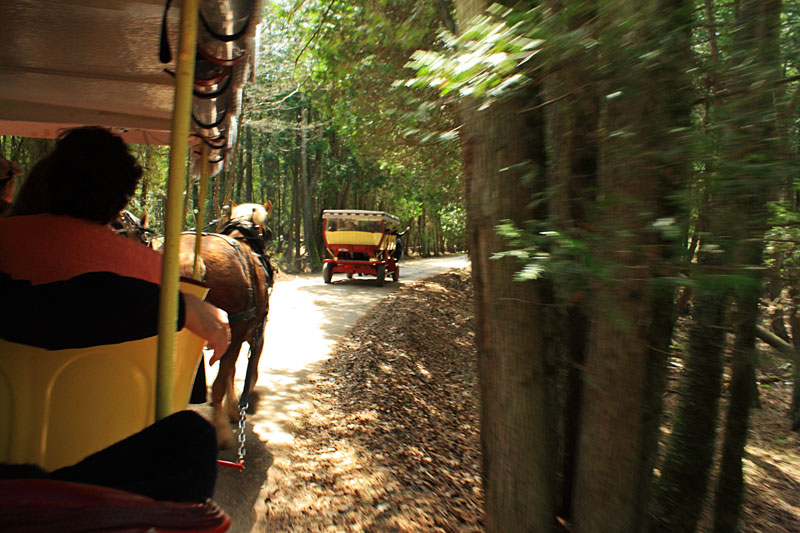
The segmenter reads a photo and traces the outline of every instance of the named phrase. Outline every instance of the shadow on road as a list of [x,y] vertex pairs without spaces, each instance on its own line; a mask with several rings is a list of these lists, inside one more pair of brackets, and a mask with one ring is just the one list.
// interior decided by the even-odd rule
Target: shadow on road
[[[394,282],[389,278],[382,287],[376,286],[375,277],[366,276],[347,279],[345,275],[335,275],[333,284],[324,284],[321,275],[300,276],[277,284],[270,299],[270,309],[256,387],[259,398],[254,414],[248,415],[246,438],[246,470],[241,473],[232,469],[220,470],[214,500],[233,518],[229,533],[268,531],[270,495],[279,490],[294,441],[295,424],[302,410],[308,407],[308,392],[314,385],[313,381],[324,369],[324,363],[335,344],[345,339],[354,323],[372,307],[407,283],[454,268],[468,265],[465,257],[410,261],[408,265],[402,264],[400,282]],[[246,366],[247,344],[237,362],[236,389],[242,390]],[[220,451],[220,459],[236,462],[236,450]],[[212,409],[207,405],[193,407],[210,419]],[[216,375],[216,368],[205,366],[209,385]]]

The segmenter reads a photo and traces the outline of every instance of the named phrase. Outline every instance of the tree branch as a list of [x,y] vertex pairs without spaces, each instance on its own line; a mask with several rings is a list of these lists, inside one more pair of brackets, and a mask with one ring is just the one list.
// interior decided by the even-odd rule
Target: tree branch
[[762,326],[756,326],[756,336],[770,346],[776,349],[781,354],[787,355],[790,360],[794,362],[797,358],[797,352],[793,346],[785,341]]
[[305,51],[317,36],[321,30],[322,27],[327,20],[328,15],[332,7],[336,0],[331,0],[327,7],[325,12],[321,20],[313,34],[306,43],[298,54],[295,60],[295,69],[300,58]]

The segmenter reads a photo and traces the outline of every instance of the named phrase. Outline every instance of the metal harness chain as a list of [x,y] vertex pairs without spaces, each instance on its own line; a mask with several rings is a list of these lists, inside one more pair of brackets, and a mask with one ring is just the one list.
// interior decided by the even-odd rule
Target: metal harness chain
[[246,410],[249,404],[245,403],[245,405],[239,408],[238,435],[239,447],[237,453],[239,465],[244,465],[244,460],[246,453],[245,445],[246,439]]

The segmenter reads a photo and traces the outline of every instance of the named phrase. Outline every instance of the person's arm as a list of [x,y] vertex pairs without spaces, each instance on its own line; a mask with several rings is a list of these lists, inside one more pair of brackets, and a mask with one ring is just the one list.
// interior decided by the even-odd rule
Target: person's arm
[[231,341],[231,337],[228,316],[226,312],[192,295],[183,295],[185,304],[186,328],[208,341],[209,347],[213,349],[214,354],[210,360],[211,365],[218,361],[226,351]]
[[[158,304],[160,288],[157,284],[108,272],[93,272],[80,275],[68,280],[36,285],[24,280],[13,280],[6,274],[0,273],[0,292],[8,303],[0,320],[0,337],[10,341],[50,349],[77,348],[135,340],[157,335]],[[180,295],[177,329],[181,329],[185,322],[188,329],[207,339],[216,353],[223,353],[228,346],[223,337],[229,335],[227,313],[188,295]],[[187,307],[186,300],[192,301]]]

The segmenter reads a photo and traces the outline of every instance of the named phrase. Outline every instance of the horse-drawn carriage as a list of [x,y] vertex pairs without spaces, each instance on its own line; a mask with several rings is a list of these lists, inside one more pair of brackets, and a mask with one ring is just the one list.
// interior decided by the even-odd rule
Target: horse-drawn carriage
[[354,274],[376,276],[377,286],[383,286],[386,274],[392,275],[393,281],[397,281],[399,277],[397,238],[400,226],[399,218],[381,211],[353,210],[324,210],[322,215],[323,229],[323,236],[326,248],[331,257],[325,260],[323,267],[323,280],[331,284],[333,273],[346,273],[348,278],[352,278]]
[[[180,281],[179,247],[183,221],[187,150],[192,152],[203,195],[208,178],[219,172],[236,142],[244,85],[253,78],[256,39],[263,0],[185,0],[175,3],[146,0],[72,0],[55,2],[10,0],[3,13],[5,25],[0,40],[0,134],[54,139],[64,127],[102,125],[132,144],[170,144],[158,336],[134,342],[75,350],[52,351],[30,348],[3,341],[0,346],[0,462],[31,462],[50,469],[69,463],[186,406],[193,373],[202,354],[202,340],[188,332],[175,333],[179,291],[193,291]],[[0,530],[32,531],[45,527],[71,529],[146,531],[224,531],[230,524],[229,518],[215,506],[158,502],[101,487],[36,480],[0,480]],[[199,233],[194,256],[201,255]],[[77,428],[77,418],[87,423]]]

